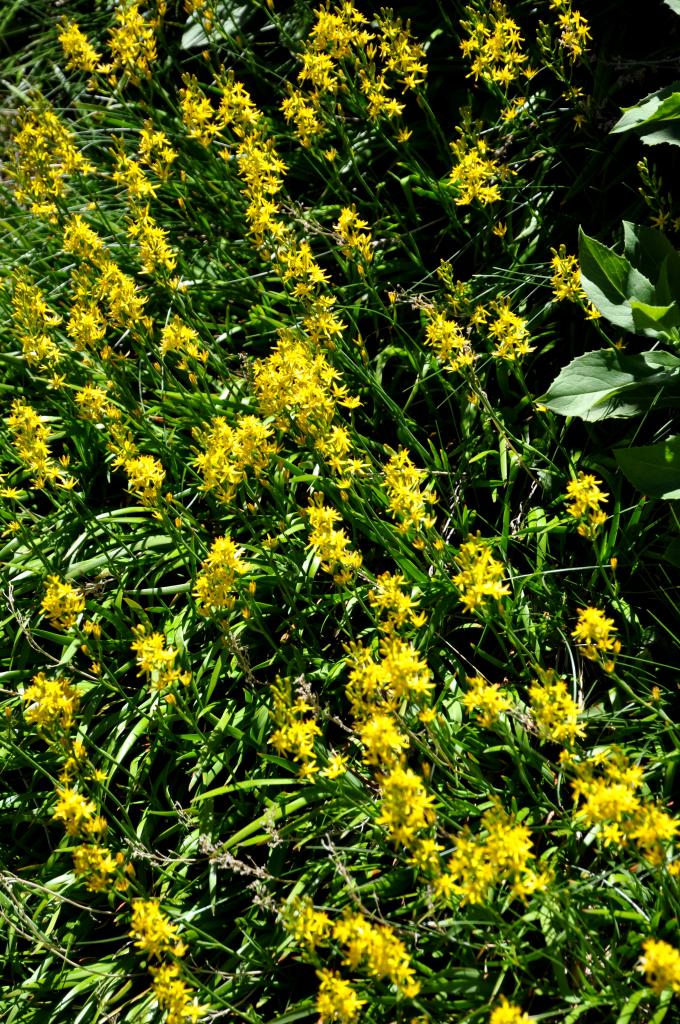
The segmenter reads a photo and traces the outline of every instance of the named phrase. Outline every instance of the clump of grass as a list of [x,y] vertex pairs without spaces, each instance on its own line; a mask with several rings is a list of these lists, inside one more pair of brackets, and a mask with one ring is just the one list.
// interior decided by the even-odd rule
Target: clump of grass
[[0,434],[3,583],[3,925],[8,953],[3,997],[9,1022],[244,1020],[254,1024],[318,1017],[323,1021],[554,1021],[663,1020],[680,985],[673,781],[680,741],[671,714],[678,612],[663,542],[673,509],[635,494],[616,470],[606,426],[560,421],[537,398],[569,355],[621,343],[586,302],[573,253],[578,220],[592,220],[590,183],[610,171],[602,120],[608,81],[592,79],[597,31],[570,2],[461,5],[434,18],[350,5],[187,3],[125,3],[104,16],[67,3],[61,23],[40,20],[22,55],[5,61],[14,109],[4,151],[0,383],[7,404]]

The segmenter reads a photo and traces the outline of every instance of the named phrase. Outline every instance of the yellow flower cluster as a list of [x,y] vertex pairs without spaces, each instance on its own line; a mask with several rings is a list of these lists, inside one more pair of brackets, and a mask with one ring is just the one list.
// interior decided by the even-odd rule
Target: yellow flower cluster
[[477,534],[477,537],[470,536],[461,546],[456,560],[459,571],[453,578],[453,582],[459,591],[459,598],[466,611],[473,611],[485,604],[488,599],[500,601],[502,597],[510,593],[510,586],[501,582],[505,575],[505,566],[492,556],[489,542],[482,540]]
[[419,531],[432,528],[436,521],[434,516],[428,513],[427,509],[435,504],[437,499],[430,486],[421,491],[421,486],[427,475],[426,471],[417,469],[410,457],[407,449],[400,449],[391,456],[383,471],[385,491],[388,499],[388,510],[393,518],[397,520],[400,532],[407,533],[411,530]]
[[91,74],[95,72],[101,60],[101,56],[90,43],[88,38],[81,30],[76,22],[65,19],[62,23],[58,38],[67,59],[66,64],[66,70],[72,70],[83,71]]
[[165,1024],[183,1024],[187,1021],[194,1024],[204,1016],[206,1007],[200,1005],[190,986],[181,978],[179,965],[175,963],[164,963],[149,968],[153,979],[152,990],[160,1008],[166,1012]]
[[341,1024],[354,1024],[367,1000],[359,997],[350,982],[340,976],[337,972],[325,968],[316,972],[320,983],[316,1001],[316,1008],[321,1022],[328,1022],[337,1021]]
[[534,857],[530,829],[507,813],[499,804],[482,814],[482,834],[473,835],[468,828],[456,838],[455,851],[448,863],[447,870],[434,880],[435,893],[442,898],[458,895],[462,904],[480,904],[487,901],[495,886],[508,882],[512,896],[524,899],[535,892],[546,888],[552,878],[548,872],[536,872],[532,865]]
[[54,627],[66,630],[70,629],[76,622],[78,615],[86,608],[83,593],[69,583],[61,580],[56,576],[50,576],[46,578],[45,593],[41,606],[41,612],[48,617]]
[[276,683],[271,686],[274,706],[271,714],[276,727],[268,742],[281,754],[285,754],[300,763],[300,775],[304,778],[312,777],[318,770],[317,758],[314,748],[315,737],[322,734],[316,720],[316,710],[302,694],[294,695],[290,679],[277,678]]
[[581,285],[580,272],[578,258],[574,255],[567,255],[565,244],[561,244],[558,250],[551,250],[553,254],[551,262],[552,272],[551,283],[554,299],[558,301],[567,300],[578,302],[587,300]]
[[311,530],[307,544],[319,558],[323,569],[333,575],[334,580],[340,587],[349,584],[363,564],[360,552],[351,550],[349,538],[344,528],[337,529],[335,524],[341,521],[341,517],[337,510],[324,504],[322,495],[317,494],[306,510]]
[[564,757],[563,763],[573,765],[576,775],[572,787],[577,808],[574,813],[575,820],[589,828],[596,827],[606,847],[613,844],[619,847],[632,842],[649,862],[655,865],[662,864],[665,856],[664,845],[671,842],[680,828],[680,824],[654,802],[645,798],[639,791],[642,787],[644,774],[641,766],[631,764],[629,758],[617,748],[605,748],[580,762]]
[[16,151],[8,172],[17,182],[16,198],[20,203],[30,202],[32,212],[37,216],[55,217],[57,212],[56,199],[62,199],[66,193],[66,179],[77,174],[86,175],[94,172],[95,168],[76,148],[74,135],[59,119],[51,109],[43,107],[34,109],[24,108],[20,116],[19,127],[12,140]]
[[394,985],[398,992],[408,998],[415,998],[420,989],[407,950],[388,925],[373,925],[363,914],[347,912],[332,927],[332,937],[341,947],[346,955],[342,963],[354,970],[362,967],[373,977],[387,979]]
[[135,941],[134,945],[144,953],[152,957],[160,958],[168,953],[181,957],[186,952],[186,948],[179,938],[179,929],[160,908],[158,900],[147,900],[139,898],[132,901],[132,907],[131,928],[129,934]]
[[382,10],[376,18],[377,32],[367,31],[368,19],[350,2],[343,2],[314,11],[316,21],[299,56],[301,65],[296,88],[291,83],[281,106],[285,119],[292,124],[297,137],[303,146],[308,147],[329,129],[334,119],[343,114],[340,99],[363,97],[363,109],[353,109],[354,115],[366,116],[373,122],[398,116],[405,106],[397,97],[417,88],[424,80],[427,72],[424,48],[412,39],[409,26],[388,10]]
[[[421,778],[402,763],[410,742],[400,727],[398,712],[403,703],[422,705],[428,700],[434,687],[430,670],[413,646],[395,634],[396,624],[380,641],[380,660],[375,662],[370,649],[357,644],[350,645],[346,659],[350,671],[346,691],[355,723],[354,728],[364,750],[364,763],[377,769],[377,780],[381,789],[380,812],[376,820],[396,845],[402,845],[411,851],[418,865],[425,864],[433,870],[432,858],[424,858],[419,848],[425,840],[419,834],[435,823],[434,798],[429,795]],[[420,714],[428,715],[427,709]]]
[[32,678],[31,685],[24,690],[22,697],[26,705],[25,718],[28,723],[37,725],[39,729],[49,733],[55,730],[70,730],[80,699],[79,694],[69,679],[63,677],[47,678],[42,671]]
[[560,31],[559,44],[566,52],[572,62],[580,58],[586,51],[590,35],[590,27],[588,22],[578,11],[573,9],[570,0],[550,0],[550,4],[553,9],[559,12],[557,20]]
[[456,192],[455,203],[460,206],[469,205],[476,199],[483,207],[501,199],[499,180],[504,175],[504,170],[496,160],[488,155],[488,146],[484,139],[479,139],[472,145],[462,138],[450,144],[455,158],[455,164],[450,173],[450,181]]
[[513,701],[502,689],[500,684],[491,684],[479,676],[467,677],[468,688],[461,701],[469,713],[475,712],[478,720],[483,727],[488,728],[494,725],[504,713],[513,707]]
[[348,255],[357,254],[364,263],[369,263],[373,257],[373,243],[368,222],[360,218],[354,206],[341,209],[337,223],[333,226],[343,246],[343,251]]
[[500,1004],[493,1010],[489,1018],[489,1024],[531,1024],[532,1018],[524,1012],[519,1006],[512,1004],[503,996],[501,996]]
[[128,476],[128,486],[130,491],[138,496],[144,505],[152,505],[156,503],[161,489],[165,481],[165,471],[159,460],[150,455],[140,455],[130,458],[126,458],[121,461]]
[[466,15],[469,20],[461,20],[461,26],[466,32],[468,36],[461,41],[460,47],[464,57],[471,60],[471,74],[476,80],[480,78],[505,88],[521,75],[528,58],[522,51],[523,41],[518,24],[508,16],[506,8],[497,0],[492,0],[489,10],[478,11],[473,8],[466,8]]
[[339,374],[321,352],[313,352],[306,342],[293,336],[291,332],[281,332],[276,347],[266,359],[256,360],[253,366],[253,385],[262,415],[274,417],[277,426],[284,430],[291,430],[302,438],[323,435],[329,431],[338,404],[355,409],[359,403],[357,399],[349,395],[345,387],[338,384]]
[[53,816],[54,820],[62,822],[67,835],[71,837],[99,835],[106,831],[107,824],[104,818],[97,813],[97,808],[94,802],[87,799],[73,787],[57,788],[58,801]]
[[412,644],[397,636],[392,632],[380,640],[380,660],[375,662],[370,649],[355,643],[349,646],[346,663],[350,670],[346,693],[354,718],[361,721],[372,718],[377,711],[395,713],[403,699],[419,704],[428,698],[434,686],[429,668]]
[[613,619],[606,616],[602,610],[589,606],[578,610],[578,617],[576,625],[571,634],[575,639],[583,656],[591,660],[599,660],[606,672],[613,672],[615,665],[615,659],[621,649],[621,643],[611,635],[617,631]]
[[14,436],[13,444],[18,456],[33,476],[33,485],[38,489],[43,488],[48,481],[69,489],[75,485],[75,480],[65,473],[52,458],[49,447],[51,432],[50,427],[44,424],[33,408],[21,399],[16,399],[11,405],[11,413],[7,421],[9,429]]
[[[203,364],[207,362],[208,352],[203,348],[197,331],[185,324],[179,316],[174,315],[166,325],[161,329],[160,352],[164,357],[169,352],[178,353],[181,357],[177,367],[182,370],[191,370],[187,360],[195,361]],[[194,372],[189,372],[190,379],[195,385],[196,379]]]
[[167,232],[159,226],[151,215],[148,206],[137,208],[135,217],[128,226],[128,235],[137,242],[139,249],[139,257],[143,272],[151,276],[168,275],[176,268],[176,253],[169,244],[167,240]]
[[593,475],[580,472],[576,478],[569,481],[566,489],[568,502],[566,509],[567,513],[575,519],[579,521],[578,532],[582,536],[594,539],[608,517],[600,505],[607,500],[609,495],[601,490],[602,481]]
[[418,629],[426,623],[426,616],[421,612],[417,611],[418,603],[411,594],[406,593],[404,589],[406,580],[402,575],[385,572],[376,578],[375,585],[370,591],[368,596],[369,604],[383,618],[378,627],[387,635],[408,625]]
[[236,582],[239,576],[249,573],[251,566],[242,559],[243,549],[239,547],[227,535],[216,539],[212,544],[209,552],[201,567],[196,579],[194,592],[200,613],[208,615],[211,610],[231,610],[235,602]]
[[492,357],[511,362],[517,361],[535,349],[529,343],[529,332],[526,320],[511,311],[506,300],[494,303],[495,316],[488,324],[488,331],[495,342],[496,346],[492,353]]
[[151,78],[153,65],[157,59],[157,52],[154,31],[156,26],[154,20],[143,14],[141,3],[134,1],[119,4],[115,16],[115,22],[109,33],[109,48],[112,60],[98,69],[115,81],[117,72],[127,76],[133,83],[138,84],[141,78]]
[[177,152],[171,145],[165,133],[155,128],[151,119],[146,119],[140,134],[138,152],[140,163],[149,167],[162,183],[166,181],[170,173],[171,166],[178,156]]
[[195,436],[205,449],[197,454],[196,463],[203,477],[205,491],[214,491],[219,499],[227,504],[233,501],[238,487],[247,477],[248,470],[252,470],[256,479],[260,478],[279,449],[272,439],[274,432],[271,427],[255,416],[244,416],[237,421],[235,426],[231,426],[224,417],[218,417],[211,421],[210,427],[204,431],[197,431]]
[[421,777],[412,770],[397,764],[386,773],[378,776],[382,795],[380,813],[376,820],[378,824],[383,826],[390,839],[397,847],[402,845],[409,849],[418,847],[417,837],[419,833],[431,827],[436,822],[436,813],[434,807],[434,799],[427,791]]
[[657,996],[669,989],[675,994],[680,994],[680,951],[665,941],[648,938],[643,944],[643,954],[640,960],[639,969],[645,973],[647,984]]
[[[294,898],[284,909],[282,915],[286,928],[306,950],[314,953],[319,946],[338,945],[343,956],[342,964],[354,971],[362,971],[375,978],[389,980],[402,996],[411,999],[416,997],[420,989],[407,949],[391,927],[385,924],[373,925],[364,914],[347,910],[342,917],[333,922],[325,912],[315,910],[308,898]],[[321,983],[317,1008],[324,1019],[352,1021],[365,1000],[353,999],[356,994],[350,983],[333,971],[319,972]]]
[[529,690],[532,714],[540,735],[544,740],[571,746],[577,738],[582,738],[585,734],[585,726],[578,721],[580,710],[578,705],[570,695],[565,681],[556,677],[552,669],[541,673],[541,680],[532,684]]
[[164,690],[179,681],[184,685],[188,685],[190,678],[189,673],[181,673],[179,669],[175,664],[178,652],[171,646],[166,646],[166,639],[163,634],[155,632],[149,633],[145,626],[138,626],[134,628],[135,639],[131,645],[131,650],[136,654],[136,662],[139,670],[138,675],[143,675],[154,690]]
[[425,328],[426,344],[433,349],[438,359],[444,364],[444,368],[449,372],[459,372],[467,367],[471,367],[477,358],[472,349],[469,336],[457,322],[447,317],[442,313],[434,312],[430,316]]
[[51,335],[50,330],[61,323],[62,318],[49,307],[40,289],[24,277],[17,276],[12,299],[13,319],[17,337],[22,347],[28,365],[48,368],[58,363],[61,357],[59,346]]

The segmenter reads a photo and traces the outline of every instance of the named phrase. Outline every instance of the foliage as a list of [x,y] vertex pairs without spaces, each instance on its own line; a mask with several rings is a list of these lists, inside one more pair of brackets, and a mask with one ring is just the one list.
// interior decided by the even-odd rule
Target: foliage
[[[265,1024],[302,1020],[387,1022],[670,1021],[679,982],[677,829],[672,804],[680,738],[671,714],[679,629],[672,569],[679,562],[675,506],[640,496],[677,497],[678,440],[668,415],[678,399],[678,261],[668,200],[650,163],[640,166],[641,195],[615,186],[637,172],[638,140],[607,133],[630,97],[611,51],[611,12],[586,17],[567,0],[373,9],[348,3],[127,2],[115,7],[66,2],[56,23],[53,5],[8,5],[1,15],[7,38],[22,41],[2,62],[10,122],[2,138],[0,520],[2,524],[2,838],[3,1019],[12,1024],[237,1020]],[[662,9],[652,31],[673,40],[673,12]],[[624,218],[624,255],[601,244]],[[655,62],[634,86],[655,89]]]

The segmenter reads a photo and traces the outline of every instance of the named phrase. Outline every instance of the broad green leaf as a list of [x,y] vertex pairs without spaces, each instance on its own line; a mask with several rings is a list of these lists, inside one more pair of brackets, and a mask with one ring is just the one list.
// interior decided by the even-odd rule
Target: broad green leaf
[[655,300],[657,304],[670,303],[680,295],[680,255],[663,232],[645,226],[623,221],[624,237],[624,253],[629,262],[651,281],[655,283]]
[[646,409],[655,399],[662,404],[680,402],[680,358],[665,352],[651,352],[636,356],[625,356],[615,350],[594,351],[577,357],[563,369],[540,401],[553,411],[565,416],[577,416],[588,421],[632,416]]
[[676,14],[680,15],[680,0],[664,0],[664,3],[673,10]]
[[675,302],[665,306],[651,305],[631,300],[630,304],[632,312],[635,333],[647,336],[656,337],[671,338],[675,333],[674,329],[680,326],[680,312]]
[[676,82],[654,93],[650,94],[634,105],[624,109],[623,114],[611,130],[611,134],[621,133],[632,130],[638,130],[648,125],[656,126],[663,122],[672,121],[680,118],[680,83]]
[[579,234],[579,259],[582,286],[588,297],[601,314],[611,322],[634,333],[635,326],[629,300],[633,298],[642,303],[654,303],[654,290],[650,280],[633,267],[630,261],[587,235],[581,230]]
[[670,499],[680,499],[680,435],[670,437],[664,442],[653,445],[614,450],[614,454],[624,474],[634,486],[644,494],[649,496]]

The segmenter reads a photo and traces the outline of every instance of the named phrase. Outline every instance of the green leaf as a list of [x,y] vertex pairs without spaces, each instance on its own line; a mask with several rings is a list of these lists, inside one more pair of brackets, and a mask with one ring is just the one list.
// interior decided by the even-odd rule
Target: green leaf
[[672,565],[680,569],[680,537],[678,537],[672,540],[663,553],[663,559]]
[[645,998],[649,997],[649,990],[643,987],[634,992],[633,994],[624,1005],[617,1019],[616,1024],[628,1024],[632,1021],[633,1015],[639,1003]]
[[625,221],[623,225],[624,237],[624,252],[629,262],[651,281],[655,283],[655,299],[658,304],[671,303],[680,293],[680,255],[662,231]]
[[[648,96],[629,108],[624,108],[624,112],[611,131],[614,134],[633,130],[639,132],[644,142],[652,145],[663,141],[680,145],[680,83],[676,82]],[[650,126],[652,131],[647,130]]]
[[676,435],[659,444],[615,450],[614,454],[624,474],[634,486],[644,494],[649,496],[670,499],[680,499],[680,435]]
[[628,260],[579,230],[579,258],[582,286],[588,297],[602,315],[611,322],[634,333],[635,326],[629,300],[633,298],[642,303],[654,303],[654,290],[650,280],[634,268]]
[[664,0],[664,3],[673,10],[676,14],[680,15],[680,0]]
[[680,313],[675,301],[666,306],[651,305],[631,300],[630,304],[632,312],[635,333],[647,336],[664,338],[669,339],[674,336],[674,328],[680,326]]
[[680,358],[665,352],[651,352],[636,356],[626,356],[615,350],[603,350],[587,353],[576,358],[563,369],[540,401],[553,411],[566,416],[576,416],[588,421],[629,417],[646,409],[655,399],[662,404],[680,401]]

